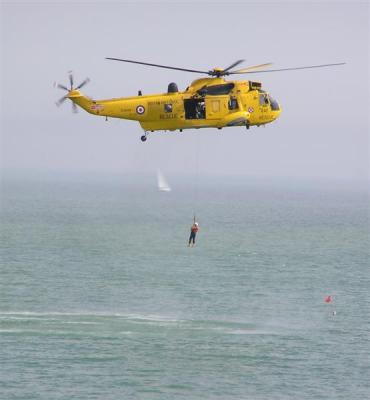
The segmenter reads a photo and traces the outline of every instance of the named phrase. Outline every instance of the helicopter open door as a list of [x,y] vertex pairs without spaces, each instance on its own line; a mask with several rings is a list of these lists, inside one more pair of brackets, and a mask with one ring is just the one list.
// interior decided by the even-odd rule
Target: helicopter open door
[[185,99],[184,101],[185,119],[205,119],[206,117],[206,111],[205,107],[206,107],[205,103],[204,98],[191,98],[189,99]]
[[206,118],[209,119],[219,119],[224,117],[228,110],[228,104],[229,96],[206,96],[205,100],[206,112]]

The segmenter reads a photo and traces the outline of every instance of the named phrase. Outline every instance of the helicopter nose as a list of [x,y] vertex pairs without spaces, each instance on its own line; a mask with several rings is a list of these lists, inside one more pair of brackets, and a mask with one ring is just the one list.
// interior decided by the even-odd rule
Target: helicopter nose
[[274,119],[278,118],[281,112],[281,108],[279,104],[276,100],[271,97],[270,98],[270,105],[271,109]]
[[278,110],[274,110],[273,113],[274,119],[276,119],[280,116],[282,109],[281,111],[281,107],[280,106]]
[[278,114],[282,113],[281,112],[281,107],[279,102],[277,100],[276,102],[277,106],[274,111]]

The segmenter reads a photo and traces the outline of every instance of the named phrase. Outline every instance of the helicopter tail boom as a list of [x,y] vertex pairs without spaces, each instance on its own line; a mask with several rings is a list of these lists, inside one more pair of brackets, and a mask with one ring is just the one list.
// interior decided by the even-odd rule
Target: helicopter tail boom
[[66,97],[70,99],[73,103],[77,105],[86,111],[92,114],[96,114],[93,104],[95,103],[92,100],[87,97],[86,97],[78,90],[73,90],[68,93]]

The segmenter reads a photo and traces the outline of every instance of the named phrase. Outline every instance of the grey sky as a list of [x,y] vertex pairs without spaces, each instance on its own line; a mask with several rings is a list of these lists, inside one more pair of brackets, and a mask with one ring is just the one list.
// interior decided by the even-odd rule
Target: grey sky
[[[158,166],[172,173],[193,173],[194,154],[199,151],[199,168],[203,174],[228,175],[315,177],[351,180],[369,180],[369,3],[333,2],[324,3],[290,2],[227,3],[157,3],[149,2],[131,3],[65,2],[56,4],[1,2],[1,166],[6,173],[13,171],[35,171],[140,173],[152,173]],[[53,87],[53,81],[67,83],[67,71],[72,70],[78,83],[88,76],[92,81],[82,92],[96,99],[136,95],[138,88],[147,94],[165,92],[169,82],[175,81],[182,91],[198,75],[189,73],[158,69],[104,60],[107,56],[200,69],[226,66],[238,59],[246,58],[245,66],[271,61],[278,68],[346,61],[345,67],[244,76],[262,82],[265,89],[280,102],[283,111],[278,121],[263,128],[231,128],[220,131],[208,129],[178,133],[153,133],[145,144],[140,142],[141,129],[138,123],[122,120],[105,120],[83,112],[72,114],[70,103],[57,108],[54,102],[65,93]]]

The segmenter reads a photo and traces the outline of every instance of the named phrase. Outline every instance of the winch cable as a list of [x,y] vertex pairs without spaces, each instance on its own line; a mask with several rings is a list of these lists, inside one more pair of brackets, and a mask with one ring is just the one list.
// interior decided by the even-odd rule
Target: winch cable
[[199,190],[199,149],[200,145],[199,140],[199,133],[195,133],[196,136],[195,141],[194,148],[195,146],[194,155],[194,168],[193,189],[193,221],[195,224],[196,220],[196,215],[198,210]]

